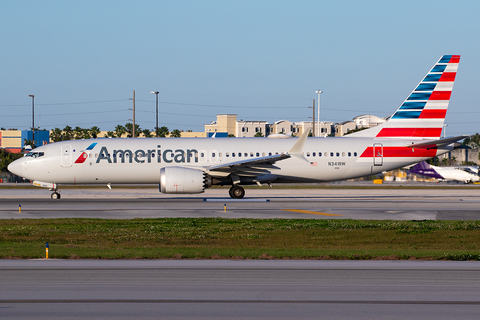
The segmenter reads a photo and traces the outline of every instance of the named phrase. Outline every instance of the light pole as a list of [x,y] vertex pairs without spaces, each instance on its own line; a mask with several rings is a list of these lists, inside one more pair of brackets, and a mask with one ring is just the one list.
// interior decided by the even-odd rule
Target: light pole
[[317,103],[318,108],[317,117],[318,121],[317,122],[317,135],[320,136],[320,94],[324,92],[323,91],[317,90],[318,91],[314,92],[318,94]]
[[35,128],[34,123],[34,95],[30,95],[28,96],[32,98],[32,140],[33,148],[35,148],[34,135]]
[[446,138],[446,128],[448,125],[447,124],[443,124],[443,138]]
[[158,137],[158,96],[159,92],[157,91],[153,91],[149,93],[157,95],[156,96],[156,129],[155,127],[156,134],[157,139]]

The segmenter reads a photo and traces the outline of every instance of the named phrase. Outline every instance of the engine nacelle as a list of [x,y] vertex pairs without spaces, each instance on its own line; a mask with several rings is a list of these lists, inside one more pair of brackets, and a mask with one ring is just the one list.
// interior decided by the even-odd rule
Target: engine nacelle
[[207,186],[209,188],[207,176],[203,171],[181,167],[165,167],[160,170],[160,178],[159,191],[163,193],[172,194],[185,194],[202,193]]

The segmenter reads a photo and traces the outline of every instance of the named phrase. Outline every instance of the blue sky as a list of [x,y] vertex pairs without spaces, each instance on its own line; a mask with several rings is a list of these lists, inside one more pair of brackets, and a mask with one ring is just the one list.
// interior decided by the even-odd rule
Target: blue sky
[[372,114],[383,117],[393,113],[438,59],[445,54],[458,54],[462,56],[447,118],[447,135],[473,134],[480,131],[480,111],[477,93],[480,82],[479,1],[262,1],[1,1],[0,6],[0,38],[2,50],[0,68],[0,127],[26,129],[32,125],[30,93],[35,95],[35,125],[43,129],[62,128],[66,125],[85,127],[98,126],[103,130],[111,130],[118,124],[124,124],[132,119],[132,90],[136,90],[136,121],[142,129],[155,127],[155,96],[149,91],[159,91],[159,125],[174,129],[203,131],[203,124],[216,119],[215,114],[238,113],[238,119],[275,121],[279,120],[308,121],[312,110],[307,108],[317,96],[314,92],[319,89],[324,91],[321,97],[321,120],[341,122],[362,114]]

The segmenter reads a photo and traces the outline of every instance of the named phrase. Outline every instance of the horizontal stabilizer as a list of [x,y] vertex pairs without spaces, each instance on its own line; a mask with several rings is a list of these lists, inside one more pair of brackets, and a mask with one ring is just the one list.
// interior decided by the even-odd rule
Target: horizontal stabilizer
[[443,147],[459,141],[464,139],[469,136],[467,135],[463,135],[461,136],[451,137],[437,140],[433,140],[415,143],[409,145],[405,145],[413,148],[426,149],[430,149],[434,148]]

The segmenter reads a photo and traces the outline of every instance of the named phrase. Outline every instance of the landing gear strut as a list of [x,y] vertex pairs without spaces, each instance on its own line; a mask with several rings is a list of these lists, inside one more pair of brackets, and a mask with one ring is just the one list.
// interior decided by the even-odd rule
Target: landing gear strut
[[230,188],[229,193],[230,197],[234,199],[241,199],[244,197],[245,193],[245,191],[241,186],[237,185],[234,185]]

